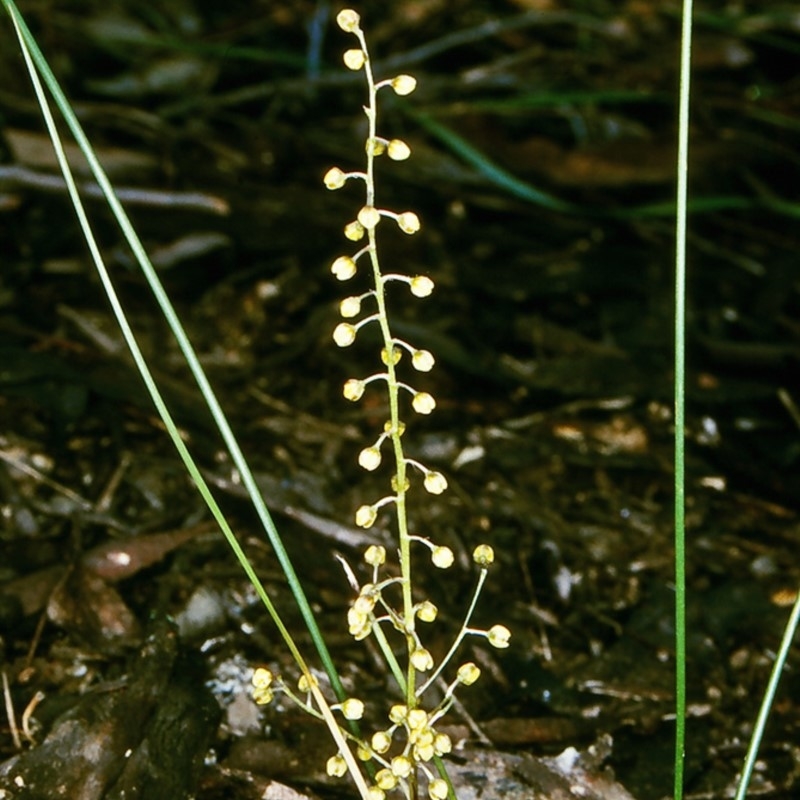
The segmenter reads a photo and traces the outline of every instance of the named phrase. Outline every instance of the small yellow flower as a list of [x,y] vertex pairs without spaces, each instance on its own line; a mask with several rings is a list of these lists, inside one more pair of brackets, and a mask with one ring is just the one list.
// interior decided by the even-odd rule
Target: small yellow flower
[[408,709],[406,705],[396,704],[391,707],[388,715],[391,722],[398,724],[402,723],[407,717],[408,713]]
[[424,482],[424,487],[429,493],[437,495],[442,494],[447,488],[447,480],[441,473],[434,471],[430,471],[425,475]]
[[371,634],[372,622],[370,616],[353,607],[348,610],[347,616],[350,635],[357,641],[361,641]]
[[418,672],[425,672],[431,669],[434,664],[433,658],[430,652],[427,649],[419,648],[412,652],[410,659],[411,663]]
[[376,773],[375,778],[375,782],[377,787],[384,791],[389,791],[395,788],[397,784],[397,778],[389,768],[383,768]]
[[439,733],[435,735],[434,744],[436,755],[446,755],[452,751],[452,742],[449,736],[444,733]]
[[342,317],[348,318],[352,318],[358,315],[361,309],[361,299],[356,296],[352,296],[343,299],[340,303],[339,309]]
[[502,625],[498,624],[489,629],[487,637],[490,644],[494,647],[500,649],[504,649],[508,647],[511,634],[508,628]]
[[431,557],[432,562],[437,568],[444,569],[451,567],[454,561],[454,556],[453,552],[449,547],[443,546],[438,546],[433,549]]
[[372,735],[371,744],[374,751],[379,754],[384,754],[390,749],[392,740],[391,736],[385,731],[379,731]]
[[273,700],[274,693],[271,687],[264,687],[262,688],[254,688],[253,693],[253,699],[257,705],[267,705]]
[[274,679],[273,673],[268,669],[263,667],[259,667],[254,672],[251,681],[252,685],[257,689],[270,687]]
[[365,230],[362,224],[356,220],[347,224],[344,230],[344,234],[347,239],[351,241],[359,241],[365,236]]
[[391,770],[398,778],[407,778],[411,773],[413,766],[411,760],[407,757],[403,755],[395,756],[391,761]]
[[371,155],[377,157],[383,154],[387,146],[385,140],[377,138],[368,138],[365,144],[365,148],[367,155]]
[[331,271],[339,281],[344,281],[350,279],[356,274],[356,262],[350,256],[340,256],[331,264]]
[[410,730],[420,732],[427,726],[428,720],[428,714],[424,709],[416,708],[409,711],[407,715],[407,722]]
[[416,610],[416,615],[421,621],[429,623],[434,621],[438,614],[438,609],[435,604],[428,600],[426,600],[419,604]]
[[385,800],[385,793],[380,787],[375,785],[368,788],[367,795],[367,800]]
[[356,329],[351,323],[340,323],[335,327],[333,334],[333,338],[336,344],[340,347],[346,347],[352,345],[356,337]]
[[384,564],[386,560],[386,551],[385,547],[378,545],[371,545],[365,550],[364,559],[366,563],[372,566],[380,566]]
[[426,276],[415,276],[411,281],[410,286],[411,292],[416,296],[422,298],[429,296],[432,292],[435,285],[432,280]]
[[394,139],[388,142],[387,153],[390,159],[397,161],[407,160],[411,154],[411,150],[407,143],[399,139]]
[[333,167],[327,171],[323,179],[326,187],[330,190],[336,190],[344,186],[346,179],[345,173],[339,167]]
[[432,354],[427,350],[416,350],[412,355],[412,364],[417,371],[424,372],[430,371],[434,367],[435,360]]
[[446,781],[440,778],[436,778],[429,782],[428,789],[429,797],[433,800],[446,800],[449,792],[449,788]]
[[360,16],[356,11],[348,8],[340,11],[337,16],[336,19],[338,25],[344,32],[355,32],[359,28]]
[[364,762],[372,760],[373,754],[370,749],[363,745],[358,745],[356,751],[356,755],[358,759]]
[[363,505],[356,511],[355,521],[358,526],[368,528],[372,526],[377,518],[377,509],[373,506]]
[[349,720],[358,720],[363,717],[364,709],[364,705],[362,701],[356,698],[349,698],[342,703],[341,708],[344,717]]
[[359,400],[363,396],[365,389],[365,385],[364,381],[356,379],[348,379],[345,383],[343,389],[343,396],[347,399],[354,402]]
[[457,674],[457,678],[460,683],[466,686],[470,686],[476,682],[480,676],[480,669],[472,662],[466,662],[459,667]]
[[[401,360],[402,352],[400,348],[393,345],[391,351],[391,360],[394,366]],[[381,359],[384,364],[388,365],[390,360],[389,350],[385,347],[381,349]]]
[[348,49],[343,55],[343,61],[348,68],[354,71],[360,70],[366,62],[366,56],[363,50],[353,48],[355,49]]
[[[431,413],[434,409],[436,405],[435,399],[428,392],[417,392],[412,399],[412,406],[418,413],[426,415]],[[355,332],[353,335],[353,340],[355,337]],[[339,345],[343,347],[347,345]]]
[[359,465],[366,470],[371,471],[375,470],[381,464],[381,451],[375,446],[363,449],[359,454],[358,461]]
[[327,774],[332,777],[343,777],[347,771],[347,765],[345,759],[339,754],[331,757],[327,760],[326,769]]
[[298,690],[302,693],[310,692],[312,688],[318,686],[318,681],[315,676],[303,674],[300,677],[298,681]]
[[396,94],[403,96],[407,95],[413,92],[416,87],[416,80],[413,76],[405,74],[401,74],[392,79],[391,85]]
[[490,566],[494,560],[494,552],[492,547],[486,544],[481,544],[476,547],[473,553],[473,559],[475,563],[484,568]]
[[357,216],[358,221],[366,230],[374,229],[380,220],[380,212],[375,208],[371,206],[363,206],[360,210]]
[[414,212],[408,211],[400,214],[397,218],[397,224],[404,233],[409,234],[413,234],[419,231],[421,226],[418,216]]

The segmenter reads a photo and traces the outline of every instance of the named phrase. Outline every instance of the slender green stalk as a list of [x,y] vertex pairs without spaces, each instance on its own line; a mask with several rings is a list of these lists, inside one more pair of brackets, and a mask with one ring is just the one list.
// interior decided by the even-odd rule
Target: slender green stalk
[[[390,413],[391,439],[395,463],[396,494],[395,503],[400,558],[403,622],[405,629],[409,631],[414,628],[414,612],[412,595],[412,570],[406,500],[406,461],[401,440],[402,431],[399,413],[399,384],[395,367],[394,354],[396,347],[390,328],[385,293],[385,281],[381,271],[378,254],[376,226],[368,229],[368,250],[372,268],[379,322],[383,343],[383,350],[386,354],[387,386]],[[365,108],[369,126],[368,143],[377,141],[377,92],[364,33],[360,30],[356,33],[366,58],[364,68],[368,86],[368,104]],[[416,672],[410,657],[416,646],[414,638],[408,634],[406,638],[409,657],[405,685],[406,704],[410,710],[416,706],[415,682]],[[375,161],[375,149],[369,143],[367,149],[366,192],[366,206],[376,208],[374,171]]]
[[686,248],[688,177],[688,145],[691,62],[692,0],[684,0],[682,16],[679,104],[679,122],[677,168],[675,287],[674,372],[674,434],[675,462],[674,466],[675,608],[676,691],[675,710],[676,719],[674,769],[674,800],[681,800],[683,794],[685,746],[686,684],[686,589],[685,566],[685,339]]

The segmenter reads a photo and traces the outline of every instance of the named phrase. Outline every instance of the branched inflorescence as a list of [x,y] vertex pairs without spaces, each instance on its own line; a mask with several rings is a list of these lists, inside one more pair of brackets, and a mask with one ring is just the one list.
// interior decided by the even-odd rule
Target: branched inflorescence
[[[390,416],[374,441],[358,453],[358,464],[369,472],[379,468],[388,449],[393,461],[390,493],[373,502],[363,504],[354,512],[357,525],[369,529],[384,508],[393,508],[397,526],[398,564],[392,569],[384,546],[372,545],[364,552],[364,560],[371,571],[370,581],[360,584],[348,569],[356,594],[347,614],[349,632],[357,641],[373,636],[403,696],[403,702],[390,706],[387,723],[369,737],[361,738],[342,730],[362,760],[376,763],[368,800],[381,800],[388,791],[399,790],[406,798],[417,798],[422,775],[430,798],[442,800],[453,792],[444,770],[432,768],[453,748],[449,736],[436,726],[451,707],[457,687],[474,684],[481,672],[472,661],[460,664],[435,705],[426,710],[423,695],[445,672],[466,635],[482,636],[495,648],[508,647],[510,632],[500,624],[486,630],[471,628],[469,623],[495,553],[489,545],[479,544],[472,556],[481,571],[462,625],[448,652],[438,664],[418,633],[418,623],[434,623],[439,610],[431,600],[414,601],[411,551],[414,544],[426,549],[434,566],[445,570],[455,562],[452,549],[410,532],[406,502],[413,474],[420,473],[425,491],[438,496],[448,488],[444,474],[404,455],[402,439],[406,427],[400,416],[405,397],[410,395],[410,406],[417,414],[430,414],[437,405],[432,395],[400,380],[398,370],[406,353],[414,371],[429,372],[435,364],[433,354],[392,335],[385,290],[388,283],[405,283],[416,298],[429,297],[435,285],[426,275],[383,274],[378,256],[377,228],[384,219],[390,219],[409,236],[420,230],[420,220],[413,211],[396,212],[376,205],[375,160],[385,154],[394,161],[404,161],[412,154],[409,145],[400,139],[387,139],[377,134],[377,101],[379,90],[390,87],[397,95],[409,95],[416,87],[416,79],[406,74],[375,82],[359,14],[347,8],[336,16],[339,27],[357,38],[358,46],[344,52],[344,63],[350,70],[365,72],[369,100],[364,107],[368,122],[365,171],[346,172],[334,166],[323,177],[328,190],[338,190],[351,180],[363,182],[366,198],[355,218],[344,227],[344,235],[350,242],[365,242],[354,254],[338,256],[331,265],[332,274],[343,283],[355,277],[363,263],[371,273],[371,288],[361,294],[347,297],[338,306],[343,320],[333,331],[334,342],[341,347],[351,346],[364,326],[378,325],[382,342],[380,371],[365,378],[350,378],[344,383],[344,398],[357,402],[372,383],[385,385]],[[303,675],[297,694],[279,681],[263,667],[253,675],[256,702],[269,703],[277,687],[315,716],[321,716],[311,703],[309,679]],[[365,704],[355,697],[334,706],[348,720],[361,719]],[[348,770],[346,761],[341,752],[327,759],[328,774],[342,777]],[[386,633],[398,635],[404,642],[399,658]]]

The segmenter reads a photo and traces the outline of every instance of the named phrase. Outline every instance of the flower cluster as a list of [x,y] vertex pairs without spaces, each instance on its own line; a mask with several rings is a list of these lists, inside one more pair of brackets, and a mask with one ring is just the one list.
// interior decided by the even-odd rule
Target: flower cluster
[[[366,195],[355,217],[343,227],[346,240],[362,244],[359,250],[334,258],[330,270],[338,281],[348,282],[362,270],[369,273],[369,289],[342,299],[338,307],[342,320],[333,330],[333,339],[340,348],[352,345],[363,327],[376,325],[380,334],[380,371],[365,378],[351,377],[344,383],[343,396],[353,402],[359,401],[372,383],[385,387],[390,413],[379,434],[357,454],[358,465],[370,472],[380,469],[385,459],[392,461],[391,491],[378,500],[360,505],[355,512],[356,525],[367,529],[374,525],[384,508],[392,508],[397,526],[397,564],[388,564],[386,547],[373,544],[363,553],[369,579],[360,583],[354,572],[344,564],[356,595],[347,612],[348,633],[358,642],[372,636],[404,698],[388,712],[389,724],[366,737],[342,730],[360,760],[375,762],[372,785],[367,788],[367,800],[382,800],[386,793],[398,789],[407,797],[416,797],[419,780],[423,776],[430,800],[445,800],[450,788],[437,760],[452,750],[450,738],[436,726],[454,703],[456,689],[476,683],[481,671],[473,662],[462,663],[433,708],[423,708],[423,695],[448,669],[466,636],[483,637],[494,648],[507,648],[510,630],[499,624],[485,630],[469,627],[472,615],[495,554],[490,546],[482,543],[473,551],[473,560],[479,568],[479,577],[462,625],[446,655],[437,662],[419,632],[438,618],[438,607],[429,599],[420,599],[412,581],[412,549],[424,551],[435,568],[446,570],[456,562],[453,549],[410,531],[406,501],[413,474],[430,495],[441,495],[449,486],[444,474],[404,454],[405,423],[400,419],[404,398],[417,414],[429,415],[436,407],[434,396],[399,379],[399,369],[428,374],[436,363],[432,353],[393,335],[386,301],[386,288],[389,283],[405,284],[415,298],[430,296],[435,285],[429,276],[383,273],[378,253],[377,228],[387,218],[411,236],[421,229],[419,217],[412,211],[395,212],[376,203],[375,161],[384,154],[394,161],[408,160],[412,149],[403,140],[377,135],[377,97],[380,90],[388,87],[401,96],[411,93],[417,84],[414,77],[404,74],[376,83],[358,13],[348,8],[337,15],[338,27],[356,37],[359,46],[346,50],[343,61],[349,69],[364,72],[369,96],[364,108],[368,123],[365,170],[347,172],[336,166],[328,170],[323,179],[328,190],[339,190],[352,181],[363,183]],[[258,669],[252,677],[256,702],[268,702],[276,688],[269,670]],[[362,700],[352,697],[330,707],[349,721],[361,719],[365,709]],[[332,776],[344,776],[353,754],[342,748],[327,760],[327,773]],[[316,715],[310,701],[310,676],[302,677],[298,690],[309,695],[304,701],[281,684],[281,690]],[[389,635],[402,638],[406,648],[402,658],[397,655],[399,648],[389,642]],[[437,773],[430,767],[436,760]]]

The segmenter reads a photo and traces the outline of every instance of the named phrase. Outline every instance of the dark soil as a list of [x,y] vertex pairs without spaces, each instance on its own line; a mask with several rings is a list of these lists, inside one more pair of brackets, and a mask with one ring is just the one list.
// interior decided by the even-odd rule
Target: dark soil
[[[379,203],[421,215],[421,233],[382,239],[387,270],[430,274],[438,290],[423,303],[392,292],[397,333],[434,352],[438,365],[420,383],[438,398],[433,416],[409,420],[408,453],[447,474],[451,491],[412,506],[415,529],[457,553],[452,571],[419,570],[420,589],[441,608],[430,649],[444,653],[474,586],[471,549],[488,540],[497,554],[474,624],[510,627],[513,646],[498,652],[471,638],[464,651],[484,672],[449,718],[453,737],[484,751],[476,763],[508,753],[529,796],[544,796],[555,756],[574,746],[595,781],[610,774],[636,799],[671,797],[674,726],[672,383],[674,165],[679,27],[679,3],[539,0],[407,0],[361,6],[378,78],[413,72],[420,84],[410,98],[385,98],[379,130],[411,144],[409,162],[379,164]],[[325,778],[326,732],[282,700],[260,709],[250,699],[249,675],[264,663],[289,676],[296,674],[269,620],[180,464],[127,353],[57,174],[10,23],[0,26],[0,234],[4,252],[0,286],[0,652],[8,711],[0,725],[0,796],[20,798],[256,798],[280,781],[305,796],[340,797],[344,787]],[[350,588],[335,555],[357,566],[362,545],[352,539],[354,509],[385,491],[386,474],[365,474],[355,457],[380,431],[386,413],[376,393],[353,405],[341,397],[342,383],[378,367],[369,337],[342,351],[330,339],[343,289],[328,267],[347,247],[341,231],[362,202],[358,189],[328,193],[320,181],[328,167],[361,168],[364,130],[362,79],[341,66],[340,53],[353,42],[332,23],[338,6],[309,1],[140,3],[21,3],[23,12],[110,174],[203,362],[274,514],[344,679],[379,710],[392,692],[372,649],[346,635]],[[687,543],[689,698],[686,787],[688,798],[730,798],[800,580],[800,296],[798,23],[794,3],[702,3],[696,10],[688,302]],[[283,578],[186,367],[112,218],[87,187],[88,207],[128,315],[186,438],[249,556],[307,654],[313,651]],[[750,796],[791,799],[800,785],[799,651],[794,646],[772,711]],[[390,535],[387,517],[371,534]]]

